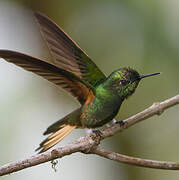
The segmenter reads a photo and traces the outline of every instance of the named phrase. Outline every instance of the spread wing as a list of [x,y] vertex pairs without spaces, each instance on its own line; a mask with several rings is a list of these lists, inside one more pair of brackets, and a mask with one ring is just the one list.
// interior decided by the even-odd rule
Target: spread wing
[[57,25],[47,17],[39,13],[35,13],[35,16],[37,21],[40,26],[41,32],[46,42],[54,61],[53,62],[55,65],[62,69],[64,69],[71,72],[89,83],[93,86],[94,86],[105,78],[105,76],[96,65],[87,55],[86,53],[82,51],[78,45]]
[[52,64],[43,61],[34,57],[29,56],[18,52],[6,50],[0,50],[0,58],[2,58],[9,62],[13,63],[25,69],[26,70],[30,71],[43,77],[49,81],[59,86],[60,86],[69,92],[75,97],[78,99],[81,104],[83,104],[86,100],[88,96],[89,92],[91,92],[93,87],[89,86],[91,85],[85,82],[85,84],[80,78],[76,76],[72,73],[65,70],[57,67]]

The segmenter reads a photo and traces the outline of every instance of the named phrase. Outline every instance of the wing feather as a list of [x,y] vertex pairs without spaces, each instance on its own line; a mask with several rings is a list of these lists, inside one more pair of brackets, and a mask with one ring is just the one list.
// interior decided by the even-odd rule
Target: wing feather
[[105,79],[105,76],[96,65],[80,47],[56,24],[43,14],[37,12],[35,15],[37,21],[40,26],[41,32],[46,42],[54,61],[53,63],[60,68],[64,69],[73,73],[82,79],[94,86],[102,80]]
[[25,55],[25,54],[13,51],[5,50],[0,50],[0,57],[5,59],[7,61],[16,64],[16,65],[21,67],[36,74],[41,76],[51,82],[63,88],[69,92],[75,97],[76,97],[81,104],[84,104],[87,98],[90,91],[92,91],[92,87],[86,83],[82,83],[84,82],[79,78],[70,72],[66,71],[65,69],[61,69],[51,64],[44,61],[31,56]]

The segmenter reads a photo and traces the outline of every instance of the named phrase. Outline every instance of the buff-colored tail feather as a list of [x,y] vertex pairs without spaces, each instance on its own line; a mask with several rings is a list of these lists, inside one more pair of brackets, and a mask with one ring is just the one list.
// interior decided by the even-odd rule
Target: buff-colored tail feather
[[43,152],[47,150],[58,143],[59,142],[70,133],[72,132],[72,130],[76,128],[76,126],[66,125],[63,126],[63,127],[51,135],[41,143],[39,148],[37,150],[41,149],[41,151],[39,153]]

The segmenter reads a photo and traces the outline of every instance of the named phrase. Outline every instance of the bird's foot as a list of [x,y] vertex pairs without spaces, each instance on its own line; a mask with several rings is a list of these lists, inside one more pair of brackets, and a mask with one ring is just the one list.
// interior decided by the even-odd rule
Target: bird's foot
[[120,126],[121,127],[125,125],[125,123],[122,119],[121,121],[116,121],[115,124],[119,124]]
[[100,130],[92,129],[92,133],[96,134],[97,137],[102,137],[102,132]]

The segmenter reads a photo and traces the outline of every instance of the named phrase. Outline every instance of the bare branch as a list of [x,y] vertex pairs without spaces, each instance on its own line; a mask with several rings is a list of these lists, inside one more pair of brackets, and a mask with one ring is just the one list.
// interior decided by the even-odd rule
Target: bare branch
[[116,161],[116,162],[120,162],[132,165],[135,165],[143,167],[159,169],[175,170],[179,170],[179,162],[160,161],[152,160],[145,159],[132,157],[128,156],[113,152],[103,149],[98,146],[93,150],[91,152],[92,154],[96,154],[105,158]]
[[2,176],[14,172],[43,163],[49,161],[69,155],[76,152],[79,152],[95,154],[119,162],[121,162],[144,167],[163,169],[172,169],[179,170],[179,163],[172,162],[168,162],[164,161],[165,162],[150,160],[146,160],[144,159],[131,157],[108,151],[99,147],[98,146],[100,141],[117,133],[133,125],[154,115],[160,115],[164,110],[173,106],[179,104],[179,95],[171,98],[160,103],[155,103],[151,106],[145,110],[123,121],[124,125],[117,124],[102,131],[101,136],[97,136],[97,134],[93,134],[83,137],[78,140],[74,142],[47,152],[41,153],[43,154],[38,154],[24,160],[8,164],[0,167],[0,176]]
[[30,167],[47,162],[52,160],[66,156],[76,152],[86,152],[96,145],[96,140],[97,139],[93,140],[95,135],[94,136],[92,135],[93,136],[88,136],[79,138],[79,140],[61,147],[55,149],[51,151],[49,151],[39,154],[34,155],[29,158],[12,163],[10,163],[0,167],[0,176],[1,176],[14,172]]

